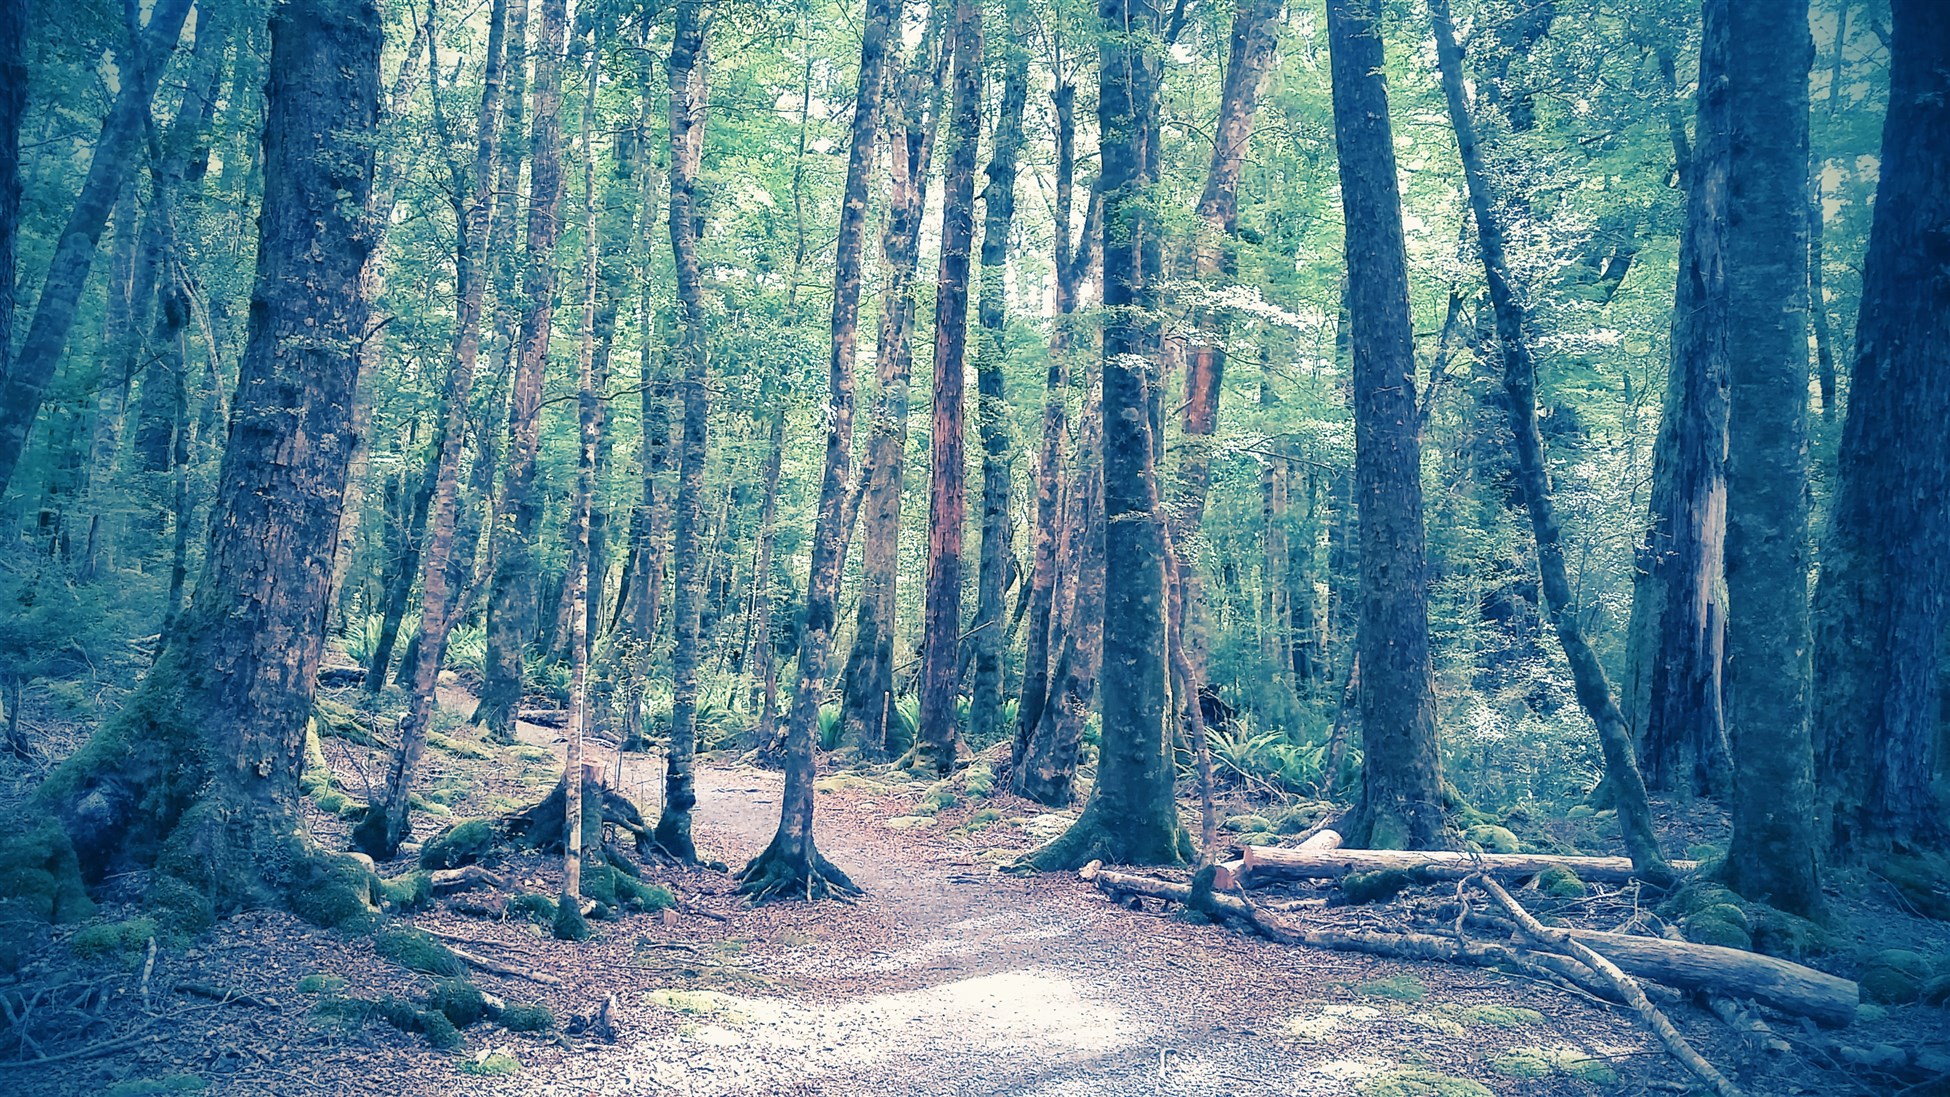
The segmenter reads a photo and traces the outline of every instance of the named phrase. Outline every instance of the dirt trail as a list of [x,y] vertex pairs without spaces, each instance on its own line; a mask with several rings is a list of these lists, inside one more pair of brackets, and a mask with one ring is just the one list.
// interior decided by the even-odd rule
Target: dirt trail
[[[1572,1072],[1670,1078],[1629,1025],[1559,992],[1476,972],[1279,948],[1231,933],[1123,909],[1072,879],[993,874],[981,846],[943,824],[906,831],[887,826],[904,805],[901,791],[852,787],[820,795],[821,849],[868,890],[855,907],[786,905],[736,913],[727,927],[751,984],[703,991],[654,987],[624,1002],[623,1039],[523,1071],[511,1092],[686,1095],[820,1093],[887,1095],[1255,1094],[1599,1093]],[[777,825],[778,779],[751,769],[700,770],[697,834],[703,849],[735,866],[763,847]],[[1507,1008],[1521,1004],[1542,1010],[1551,1020]]]

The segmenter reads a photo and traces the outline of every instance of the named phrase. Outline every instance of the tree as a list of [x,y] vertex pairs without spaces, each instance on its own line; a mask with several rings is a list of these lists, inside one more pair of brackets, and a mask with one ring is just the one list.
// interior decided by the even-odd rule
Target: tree
[[[484,251],[490,234],[491,195],[501,94],[506,0],[495,0],[490,9],[482,98],[478,113],[471,170],[457,159],[449,165],[452,204],[456,228],[455,266],[458,304],[449,376],[429,479],[432,512],[423,555],[425,572],[419,635],[413,653],[409,709],[395,728],[396,746],[383,798],[375,797],[354,836],[361,849],[378,859],[391,858],[410,831],[409,800],[412,776],[424,747],[437,698],[435,690],[455,607],[449,566],[454,544],[460,470],[469,402],[478,358],[487,273]],[[429,9],[428,71],[437,75],[440,69]],[[435,116],[444,146],[447,128],[434,87]],[[386,668],[380,662],[366,681],[369,690]]]
[[1346,309],[1350,338],[1360,525],[1360,612],[1357,643],[1365,683],[1359,694],[1363,743],[1362,790],[1350,838],[1376,848],[1440,848],[1446,844],[1429,648],[1420,447],[1415,424],[1413,338],[1401,210],[1383,64],[1379,7],[1361,0],[1329,0],[1328,16],[1334,118],[1346,236]]
[[[1623,839],[1637,872],[1657,884],[1672,877],[1654,836],[1643,780],[1638,771],[1629,730],[1603,666],[1582,630],[1573,596],[1536,408],[1536,366],[1521,304],[1506,256],[1505,234],[1482,157],[1461,76],[1462,53],[1456,42],[1447,0],[1429,0],[1443,86],[1456,137],[1496,327],[1496,342],[1502,358],[1504,395],[1515,443],[1517,477],[1535,539],[1541,584],[1551,622],[1569,663],[1578,700],[1598,731],[1608,780],[1617,804]],[[1371,684],[1379,662],[1365,661]],[[1364,707],[1375,690],[1363,689]]]
[[697,859],[690,835],[690,813],[696,802],[692,769],[695,746],[699,612],[702,579],[699,546],[699,509],[706,453],[708,360],[701,276],[696,252],[700,218],[696,190],[708,97],[705,21],[700,0],[683,0],[678,7],[669,67],[671,148],[669,226],[675,260],[682,329],[676,353],[681,366],[682,430],[679,452],[679,480],[674,509],[674,569],[673,609],[675,644],[672,656],[673,696],[671,738],[665,782],[664,808],[655,831],[657,844],[670,855],[687,862]]
[[1883,128],[1881,162],[1832,508],[1815,603],[1814,723],[1830,852],[1843,860],[1891,849],[1940,847],[1946,837],[1945,811],[1931,784],[1943,761],[1937,729],[1943,688],[1935,652],[1944,628],[1950,554],[1950,438],[1950,381],[1941,358],[1950,341],[1950,249],[1940,229],[1950,214],[1950,107],[1944,97],[1943,71],[1950,62],[1950,11],[1932,3],[1899,0],[1893,6],[1890,106]]
[[943,183],[944,207],[936,301],[928,534],[928,555],[919,693],[918,756],[943,777],[953,769],[959,739],[957,709],[961,610],[961,558],[966,501],[966,472],[963,405],[970,258],[974,223],[974,188],[982,93],[982,14],[980,0],[957,0],[948,156]]
[[21,120],[26,108],[27,77],[24,60],[24,42],[27,20],[27,0],[0,0],[0,376],[10,369],[15,307],[15,272],[20,200],[19,141]]
[[1004,377],[1006,309],[1005,270],[1015,213],[1017,162],[1024,143],[1023,117],[1028,95],[1029,65],[1024,43],[1031,33],[1026,6],[1018,0],[1008,8],[1008,37],[1004,49],[1004,78],[983,198],[985,217],[980,255],[981,270],[976,361],[978,385],[977,421],[982,443],[982,508],[976,608],[970,638],[973,648],[973,682],[970,709],[970,734],[978,743],[992,743],[1008,731],[1000,726],[1003,687],[1004,605],[1009,576],[1012,524],[1009,512],[1012,430]]
[[1703,3],[1701,53],[1693,137],[1688,150],[1682,122],[1674,117],[1673,138],[1687,197],[1673,313],[1671,362],[1654,460],[1654,481],[1634,609],[1635,627],[1648,651],[1638,713],[1638,755],[1647,788],[1698,796],[1724,793],[1730,769],[1721,693],[1726,609],[1721,591],[1727,498],[1725,478],[1727,337],[1724,257],[1727,205],[1726,27],[1723,5]]
[[1814,914],[1822,905],[1816,861],[1812,751],[1806,660],[1809,652],[1807,434],[1808,375],[1807,260],[1808,69],[1814,52],[1804,6],[1728,0],[1727,91],[1730,139],[1726,271],[1729,340],[1729,434],[1726,569],[1729,604],[1727,652],[1727,720],[1734,750],[1735,782],[1725,878],[1734,891],[1796,914]]
[[868,186],[874,163],[879,101],[883,90],[890,29],[900,20],[900,0],[868,0],[839,231],[835,247],[835,291],[832,312],[826,440],[805,611],[798,653],[798,680],[788,725],[780,826],[769,846],[740,872],[740,889],[757,898],[801,896],[810,899],[859,890],[848,877],[817,852],[812,832],[815,734],[838,607],[839,585],[852,523],[845,500],[852,445],[853,378]]
[[285,907],[319,924],[336,924],[370,915],[371,874],[350,859],[323,854],[305,836],[297,805],[306,727],[325,635],[332,553],[352,439],[349,420],[369,307],[358,290],[372,241],[363,208],[372,183],[373,152],[363,139],[377,120],[381,21],[371,0],[287,0],[273,14],[263,149],[263,204],[250,321],[203,570],[193,601],[133,698],[43,787],[89,875],[153,865],[148,900],[198,929],[218,914],[260,906]]
[[[147,27],[129,26],[131,40],[122,81],[103,125],[86,175],[43,278],[32,321],[10,360],[0,347],[0,438],[0,493],[7,491],[49,383],[62,356],[108,215],[131,174],[150,121],[150,104],[188,14],[192,0],[162,0],[151,11]],[[14,276],[11,264],[4,271],[10,281]]]
[[1114,686],[1101,692],[1102,742],[1097,782],[1081,816],[1064,834],[1024,858],[1040,869],[1076,868],[1093,859],[1132,864],[1170,864],[1190,857],[1190,840],[1178,823],[1165,701],[1165,536],[1155,466],[1152,372],[1159,357],[1158,324],[1154,308],[1161,240],[1148,189],[1156,179],[1153,145],[1158,139],[1157,104],[1163,49],[1157,10],[1142,0],[1101,0],[1099,7],[1099,121],[1102,161],[1104,308],[1102,407],[1105,568],[1102,673]]
[[475,719],[494,737],[511,741],[523,687],[523,655],[531,637],[536,604],[537,569],[534,542],[542,511],[536,485],[543,383],[553,319],[556,278],[554,256],[561,225],[557,212],[563,184],[560,151],[561,69],[565,54],[566,0],[541,0],[541,15],[535,47],[530,154],[530,201],[527,218],[527,266],[522,283],[526,304],[521,317],[518,357],[511,386],[508,445],[502,490],[495,509],[493,589],[489,606],[487,673]]

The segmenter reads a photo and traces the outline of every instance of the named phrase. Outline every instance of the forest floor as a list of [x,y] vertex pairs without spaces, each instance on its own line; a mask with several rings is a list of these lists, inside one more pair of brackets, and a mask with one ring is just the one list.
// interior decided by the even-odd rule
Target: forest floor
[[[29,1095],[136,1094],[759,1095],[1309,1095],[1328,1097],[1461,1097],[1688,1092],[1687,1078],[1623,1011],[1555,987],[1482,970],[1283,947],[1235,931],[1119,904],[1071,875],[1012,876],[995,867],[1058,831],[1072,818],[999,792],[925,813],[932,782],[836,773],[822,779],[816,828],[822,851],[866,890],[856,903],[745,905],[725,872],[651,865],[644,874],[676,892],[677,910],[600,922],[590,943],[559,943],[530,921],[468,918],[441,904],[403,919],[554,983],[472,972],[478,986],[511,1001],[543,1002],[564,1020],[616,995],[615,1041],[515,1034],[487,1022],[467,1030],[464,1047],[444,1052],[385,1024],[325,1020],[297,982],[308,975],[346,980],[346,994],[423,997],[432,982],[376,955],[371,937],[338,935],[272,912],[235,917],[183,950],[162,949],[145,975],[137,953],[83,962],[57,941],[29,974],[47,985],[94,986],[91,1029],[54,1048],[76,1055],[43,1065],[0,1064],[0,1090]],[[535,799],[559,773],[559,731],[524,722],[517,747],[430,751],[425,785],[453,790],[456,815]],[[696,833],[701,856],[737,867],[764,847],[778,823],[779,775],[722,760],[699,767]],[[1745,1068],[1754,1094],[1885,1092],[1798,1054],[1757,1062],[1716,1018],[1687,1006],[1674,1019],[1712,1060]],[[652,816],[661,782],[661,759],[592,747],[613,783]],[[559,870],[552,859],[518,857],[498,867],[525,889],[553,894]],[[333,738],[325,749],[341,781],[354,788],[378,755]],[[344,821],[318,812],[311,823],[328,845],[343,837]],[[1945,1041],[1941,1011],[1924,1011]]]

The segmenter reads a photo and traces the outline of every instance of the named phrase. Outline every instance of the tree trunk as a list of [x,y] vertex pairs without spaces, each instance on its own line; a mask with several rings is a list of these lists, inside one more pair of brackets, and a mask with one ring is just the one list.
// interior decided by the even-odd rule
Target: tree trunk
[[1855,354],[1837,469],[1836,491],[1816,599],[1815,720],[1831,851],[1844,860],[1890,848],[1940,848],[1946,839],[1947,813],[1931,784],[1943,761],[1938,726],[1943,684],[1934,652],[1944,631],[1950,575],[1950,447],[1950,377],[1942,363],[1950,341],[1950,243],[1940,231],[1950,213],[1950,114],[1942,74],[1950,62],[1950,11],[1929,2],[1898,0],[1894,7],[1890,110],[1884,124],[1880,174],[1866,261]]
[[973,238],[974,179],[981,115],[983,32],[980,0],[958,0],[952,77],[954,90],[949,125],[948,159],[943,182],[944,208],[936,298],[927,564],[919,694],[920,707],[916,756],[942,777],[953,769],[959,738],[957,707],[962,585],[961,557],[966,506],[966,469],[963,404],[970,254]]
[[1166,714],[1165,629],[1165,533],[1155,468],[1154,387],[1147,378],[1159,359],[1158,323],[1154,311],[1161,229],[1147,205],[1156,175],[1157,95],[1163,57],[1157,11],[1132,0],[1107,0],[1101,5],[1099,119],[1102,160],[1104,308],[1102,423],[1106,566],[1103,644],[1102,742],[1097,782],[1081,817],[1066,833],[1025,858],[1040,869],[1075,868],[1093,859],[1136,864],[1176,863],[1190,855],[1188,836],[1178,824]]
[[370,0],[293,0],[273,10],[264,131],[263,202],[250,321],[201,580],[191,609],[128,705],[45,785],[42,795],[56,807],[89,874],[154,865],[148,896],[181,926],[206,927],[216,914],[273,905],[329,925],[371,916],[372,875],[349,860],[323,854],[304,837],[298,803],[305,734],[325,633],[331,559],[351,444],[349,413],[357,381],[356,345],[365,334],[368,306],[360,294],[361,271],[372,245],[363,211],[373,175],[369,135],[377,116],[381,21]]
[[1734,747],[1735,781],[1726,879],[1736,892],[1798,914],[1811,915],[1822,906],[1816,863],[1810,701],[1805,667],[1810,641],[1807,585],[1809,574],[1807,459],[1807,250],[1808,74],[1813,48],[1804,6],[1728,0],[1729,210],[1727,249],[1728,330],[1741,336],[1729,341],[1729,436],[1726,568],[1730,611],[1727,647],[1727,721]]
[[669,65],[671,150],[669,224],[675,263],[681,323],[677,355],[681,368],[682,430],[673,529],[673,702],[663,810],[655,831],[656,842],[668,854],[687,863],[697,860],[691,837],[691,812],[696,802],[693,773],[701,587],[699,514],[706,449],[708,363],[701,276],[696,252],[700,217],[695,194],[708,103],[707,58],[700,0],[680,0]]
[[1003,616],[1009,565],[1012,561],[1010,514],[1012,423],[1004,379],[1008,244],[1014,218],[1017,160],[1023,145],[1023,117],[1028,95],[1029,65],[1026,45],[1032,33],[1026,6],[1017,0],[1008,5],[1008,31],[1004,46],[1004,79],[983,199],[985,213],[980,258],[981,265],[976,358],[978,389],[977,419],[983,450],[982,516],[975,615],[972,623],[973,677],[970,716],[970,738],[986,746],[1011,731],[1001,726],[1005,641]]
[[798,680],[786,738],[785,780],[779,829],[769,846],[740,872],[740,889],[756,898],[823,897],[830,891],[857,892],[851,880],[817,853],[812,832],[815,733],[838,608],[839,585],[852,525],[846,504],[854,406],[853,379],[868,187],[875,157],[876,130],[890,31],[899,20],[901,0],[868,0],[848,163],[835,250],[835,278],[825,446],[820,493],[811,547],[811,567],[798,656]]
[[391,573],[383,584],[384,592],[380,630],[369,659],[364,685],[366,693],[376,694],[383,688],[401,625],[419,575],[419,566],[426,533],[430,505],[434,494],[442,451],[444,447],[444,422],[433,442],[421,476],[414,483],[410,507],[399,535],[398,550]]
[[1441,848],[1449,844],[1444,821],[1428,633],[1427,581],[1419,440],[1416,422],[1413,341],[1401,210],[1382,56],[1382,31],[1375,8],[1358,0],[1330,0],[1328,9],[1334,108],[1346,233],[1346,317],[1350,338],[1359,512],[1360,612],[1356,641],[1366,687],[1358,693],[1364,745],[1361,798],[1348,840],[1375,848]]
[[495,514],[495,565],[489,610],[487,672],[475,718],[496,739],[512,740],[516,712],[523,694],[523,657],[534,628],[537,576],[534,540],[543,505],[536,488],[542,393],[553,314],[556,277],[554,254],[561,227],[557,212],[562,186],[560,151],[561,69],[565,52],[566,0],[541,0],[541,19],[537,34],[530,153],[530,201],[527,218],[527,266],[522,285],[526,301],[520,328],[519,355],[511,388],[508,447],[502,492]]
[[[408,711],[396,728],[397,741],[383,799],[376,796],[353,836],[360,848],[376,858],[391,858],[411,831],[409,810],[411,782],[437,704],[436,689],[455,602],[450,585],[461,459],[466,435],[467,414],[478,357],[487,272],[483,253],[490,235],[491,200],[488,188],[493,176],[505,46],[506,2],[495,0],[490,9],[487,48],[471,170],[456,160],[449,160],[450,198],[457,228],[455,258],[458,301],[452,359],[436,444],[437,457],[431,475],[432,516],[426,539],[421,623],[415,645]],[[443,147],[448,146],[446,116],[439,106],[437,33],[428,34],[428,54],[437,129]]]
[[888,754],[887,731],[894,693],[894,655],[899,557],[899,534],[912,360],[911,332],[915,310],[913,282],[926,203],[927,177],[940,116],[940,92],[954,40],[948,4],[931,7],[922,42],[911,61],[899,97],[891,97],[887,112],[890,158],[888,209],[881,234],[883,286],[876,342],[876,388],[867,451],[861,472],[862,576],[853,643],[844,669],[843,736],[870,758]]
[[[14,319],[16,307],[17,248],[21,192],[19,146],[20,125],[26,109],[27,72],[24,58],[28,0],[0,0],[0,378],[11,376]],[[17,718],[13,707],[9,708],[9,720]],[[130,224],[117,231],[129,231],[134,227]]]
[[[151,101],[187,17],[192,0],[159,0],[141,32],[131,27],[133,51],[121,57],[122,82],[103,124],[83,183],[49,261],[31,323],[17,351],[0,376],[0,494],[7,490],[47,388],[64,351],[109,213],[129,179],[149,125]],[[15,278],[9,265],[6,278]]]
[[[1727,501],[1725,480],[1727,343],[1724,253],[1727,215],[1726,31],[1723,5],[1703,4],[1703,28],[1694,138],[1681,168],[1689,208],[1682,234],[1672,330],[1671,364],[1655,459],[1650,519],[1641,550],[1646,609],[1640,626],[1650,649],[1638,754],[1647,789],[1696,795],[1723,794],[1731,769],[1720,695],[1726,605],[1721,591]],[[1684,151],[1683,123],[1674,118],[1676,151]]]

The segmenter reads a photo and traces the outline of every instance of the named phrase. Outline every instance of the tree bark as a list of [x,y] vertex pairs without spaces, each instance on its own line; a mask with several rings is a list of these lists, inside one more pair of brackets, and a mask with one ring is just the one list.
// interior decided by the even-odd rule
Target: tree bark
[[1890,107],[1883,131],[1881,169],[1866,261],[1850,390],[1838,461],[1836,489],[1816,599],[1815,719],[1830,849],[1841,860],[1892,848],[1940,848],[1946,838],[1946,810],[1931,786],[1944,761],[1937,725],[1944,687],[1934,652],[1945,627],[1950,581],[1950,435],[1950,378],[1942,364],[1950,342],[1950,243],[1941,230],[1950,218],[1950,120],[1943,73],[1950,64],[1950,12],[1932,3],[1900,0],[1894,6]]
[[1153,373],[1160,353],[1154,294],[1159,270],[1160,226],[1146,206],[1157,169],[1157,96],[1163,58],[1158,12],[1140,0],[1103,0],[1099,8],[1099,117],[1103,202],[1104,326],[1102,419],[1106,565],[1103,646],[1102,742],[1096,787],[1080,818],[1065,834],[1025,857],[1038,869],[1075,868],[1093,859],[1136,864],[1175,863],[1190,856],[1189,838],[1178,824],[1166,710],[1166,671],[1164,658],[1166,537],[1156,475]]
[[[492,203],[488,187],[493,178],[505,48],[506,1],[495,0],[490,9],[482,97],[477,120],[471,171],[456,159],[449,162],[451,202],[457,228],[455,259],[458,302],[452,356],[431,478],[432,515],[425,545],[422,614],[414,655],[408,712],[396,727],[396,746],[383,799],[376,797],[353,835],[356,843],[374,858],[391,858],[411,831],[409,805],[412,778],[437,704],[436,689],[455,602],[449,586],[458,500],[459,477],[473,377],[478,360],[487,272],[484,252],[490,235]],[[439,109],[437,33],[428,33],[429,71],[436,83],[432,90],[438,132],[444,147],[448,135],[444,112]]]
[[1816,856],[1809,685],[1806,664],[1811,640],[1807,588],[1809,569],[1807,266],[1808,71],[1814,53],[1804,5],[1728,0],[1729,211],[1726,266],[1728,298],[1729,364],[1727,721],[1734,747],[1735,781],[1725,879],[1735,891],[1801,915],[1815,914],[1822,906]]
[[561,68],[565,54],[566,0],[542,0],[536,46],[530,150],[530,202],[527,217],[527,268],[522,282],[526,303],[520,324],[519,355],[511,387],[508,448],[501,496],[495,511],[495,565],[489,610],[487,672],[475,718],[496,739],[510,740],[523,690],[523,657],[534,628],[537,576],[534,540],[542,509],[536,486],[542,392],[554,307],[556,280],[554,256],[561,225],[557,212],[562,186],[560,150]]
[[64,352],[107,217],[131,175],[150,120],[151,101],[187,17],[192,0],[158,0],[144,29],[130,28],[133,49],[123,57],[122,82],[103,124],[83,183],[49,261],[31,323],[0,380],[0,493],[4,493],[18,464],[47,387]]
[[1650,519],[1641,549],[1645,610],[1640,626],[1651,649],[1638,737],[1640,764],[1648,790],[1715,796],[1725,792],[1731,767],[1722,707],[1721,684],[1726,609],[1722,592],[1726,514],[1727,328],[1725,278],[1728,155],[1725,8],[1715,0],[1703,3],[1703,30],[1693,139],[1687,152],[1682,123],[1675,117],[1675,151],[1687,155],[1680,168],[1687,195],[1687,218],[1682,233],[1672,329],[1671,364],[1655,457]]
[[706,449],[708,363],[701,276],[697,255],[700,214],[695,193],[708,103],[707,63],[701,0],[679,0],[669,65],[671,149],[669,227],[675,261],[680,320],[677,356],[681,369],[682,430],[673,529],[673,702],[663,810],[655,830],[656,843],[669,855],[687,863],[697,860],[691,836],[691,812],[696,802],[693,771],[698,680],[699,602],[704,592],[700,570],[700,505]]
[[[27,101],[27,74],[24,58],[28,0],[0,0],[0,378],[11,376],[18,238],[21,190],[19,148],[19,132]],[[128,224],[117,231],[130,231],[134,227]],[[14,708],[9,706],[9,719],[15,718]]]
[[1346,310],[1350,335],[1359,511],[1360,607],[1358,655],[1367,687],[1359,691],[1364,746],[1361,797],[1348,837],[1352,843],[1380,848],[1439,848],[1449,844],[1442,812],[1442,790],[1428,633],[1427,581],[1419,440],[1416,422],[1413,339],[1401,212],[1377,8],[1360,0],[1330,0],[1328,15],[1334,108],[1347,243]]
[[779,829],[769,846],[740,872],[740,889],[757,898],[822,897],[831,892],[850,893],[859,889],[816,851],[812,830],[815,732],[838,609],[839,586],[852,526],[846,505],[854,407],[853,379],[868,187],[875,157],[876,131],[890,31],[899,20],[901,0],[868,0],[848,161],[835,254],[835,278],[825,446],[820,493],[812,541],[806,608],[800,635],[797,685],[786,736],[785,780]]
[[1018,0],[1007,7],[1008,34],[1003,49],[1004,78],[983,199],[985,214],[982,239],[976,363],[978,386],[977,422],[982,444],[982,514],[975,613],[972,624],[973,674],[969,729],[972,740],[985,745],[998,741],[1011,730],[1001,727],[1005,636],[1003,616],[1011,553],[1012,525],[1009,512],[1013,431],[1003,369],[1006,358],[1006,267],[1014,215],[1017,160],[1023,145],[1023,117],[1027,101],[1029,72],[1026,44],[1032,32],[1026,7]]
[[305,734],[325,633],[331,559],[352,438],[348,423],[369,307],[358,290],[372,242],[363,212],[374,170],[369,135],[377,117],[381,21],[371,0],[291,0],[273,10],[263,144],[263,199],[250,322],[201,579],[192,605],[133,698],[43,787],[91,874],[153,865],[148,899],[194,927],[208,926],[215,915],[253,907],[286,907],[315,922],[337,924],[370,917],[372,876],[349,860],[323,854],[304,837],[298,803]]
[[953,71],[953,85],[936,298],[927,564],[919,694],[918,758],[939,775],[946,776],[953,768],[960,737],[957,716],[962,584],[961,558],[966,504],[966,464],[963,414],[970,256],[973,238],[974,179],[978,147],[983,78],[983,26],[980,0],[957,0]]
[[[1456,43],[1447,0],[1429,0],[1443,85],[1460,152],[1501,353],[1506,406],[1515,440],[1517,479],[1530,516],[1547,610],[1572,672],[1574,692],[1599,733],[1606,772],[1616,800],[1624,843],[1641,876],[1661,886],[1672,878],[1653,832],[1643,779],[1637,767],[1630,731],[1600,660],[1582,632],[1564,557],[1536,409],[1536,371],[1520,302],[1506,260],[1503,225],[1498,217],[1463,87],[1461,51]],[[1371,661],[1367,671],[1369,684],[1378,684]],[[1364,707],[1379,689],[1363,690]]]

